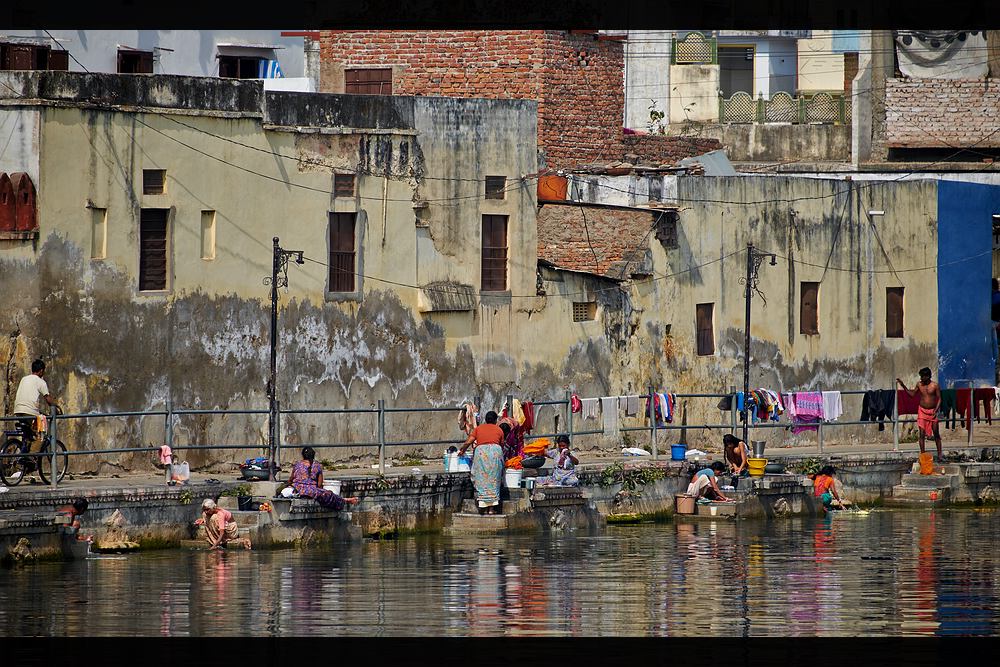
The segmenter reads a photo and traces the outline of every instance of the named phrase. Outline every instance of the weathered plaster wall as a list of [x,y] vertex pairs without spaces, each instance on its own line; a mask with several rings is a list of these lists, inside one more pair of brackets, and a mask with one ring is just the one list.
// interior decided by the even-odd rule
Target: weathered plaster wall
[[[889,388],[896,376],[912,372],[925,365],[937,366],[937,309],[931,271],[902,271],[937,265],[936,237],[937,187],[933,182],[852,185],[833,180],[745,177],[689,177],[677,179],[678,203],[692,208],[680,212],[677,251],[652,245],[654,266],[673,278],[636,283],[637,304],[663,313],[663,321],[645,323],[650,337],[659,338],[670,352],[659,359],[668,390],[680,392],[723,392],[742,384],[744,289],[739,279],[745,274],[746,243],[752,241],[760,249],[778,254],[777,265],[760,267],[760,286],[767,304],[758,296],[753,299],[751,386],[780,390]],[[885,287],[902,285],[906,288],[905,339],[885,338]],[[819,281],[819,335],[801,335],[799,316],[800,283],[804,281]],[[696,356],[695,304],[714,303],[715,355]],[[715,400],[690,400],[691,418],[705,416],[711,422],[728,421],[728,415],[715,409]],[[844,403],[850,419],[860,415],[860,403]],[[874,233],[876,229],[897,273],[893,274]],[[781,440],[783,431],[767,431],[768,441]],[[869,219],[867,210],[883,209],[886,216]]]
[[671,95],[668,119],[671,124],[683,123],[687,121],[700,122],[717,122],[719,118],[719,65],[686,65],[670,65],[669,72]]
[[[777,162],[794,160],[831,162],[838,161],[849,161],[851,157],[851,125],[771,124],[729,124],[707,123],[700,125],[701,137],[715,139],[723,145],[730,160],[738,162],[767,161]],[[679,131],[690,131],[685,126]]]

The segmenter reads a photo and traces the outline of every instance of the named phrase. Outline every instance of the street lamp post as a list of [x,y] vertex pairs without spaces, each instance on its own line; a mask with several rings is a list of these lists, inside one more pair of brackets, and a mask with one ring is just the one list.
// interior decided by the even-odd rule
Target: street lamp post
[[279,245],[279,237],[273,237],[273,252],[272,273],[270,277],[265,277],[263,283],[271,286],[270,341],[270,371],[267,389],[269,404],[268,435],[268,455],[269,479],[275,482],[275,465],[278,442],[277,425],[276,368],[277,340],[278,333],[277,322],[278,288],[288,286],[287,267],[289,259],[294,257],[297,264],[304,264],[303,251],[290,251],[282,249]]
[[744,443],[748,442],[748,437],[750,416],[747,408],[749,389],[750,355],[751,298],[754,292],[761,296],[762,301],[766,304],[763,293],[757,288],[759,267],[765,258],[770,258],[770,266],[776,266],[776,254],[762,252],[754,247],[751,241],[747,245],[747,253],[746,276],[740,280],[745,284],[745,331],[744,354],[743,391],[744,401],[741,413],[743,418],[742,439]]

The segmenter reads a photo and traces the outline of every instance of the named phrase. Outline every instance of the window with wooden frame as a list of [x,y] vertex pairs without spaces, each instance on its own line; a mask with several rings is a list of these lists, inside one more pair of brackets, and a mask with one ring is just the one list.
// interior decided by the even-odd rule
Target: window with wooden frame
[[334,213],[330,212],[329,217],[329,262],[328,291],[332,293],[350,293],[356,291],[356,262],[357,254],[355,225],[356,213]]
[[573,321],[575,322],[592,321],[596,319],[596,312],[597,306],[596,302],[573,302]]
[[696,336],[697,354],[700,356],[715,355],[714,327],[714,303],[696,304]]
[[52,50],[51,46],[21,43],[1,43],[0,48],[0,70],[47,70],[66,71],[69,67],[69,56],[68,51],[61,49]]
[[900,338],[904,337],[904,287],[886,287],[886,337],[891,338]]
[[344,70],[345,78],[345,93],[350,94],[392,95],[392,68],[353,68]]
[[501,200],[505,199],[506,180],[506,176],[486,176],[485,181],[485,199],[497,199]]
[[818,326],[818,300],[819,282],[802,282],[800,289],[800,334],[814,335],[819,333]]
[[161,169],[143,169],[143,194],[148,195],[156,195],[165,193],[165,170]]
[[507,242],[508,222],[508,216],[502,215],[482,215],[482,222],[481,292],[502,292],[507,290],[507,270],[508,248]]
[[118,49],[117,72],[127,74],[136,74],[153,73],[154,55],[152,51],[144,51],[129,49]]
[[168,265],[168,209],[141,209],[140,220],[139,291],[162,291],[167,289]]
[[261,57],[225,55],[218,56],[219,64],[219,78],[226,78],[249,79],[257,79],[262,78],[261,73],[261,64],[265,59]]
[[355,193],[355,178],[354,174],[335,174],[334,179],[334,193],[335,197],[354,197]]

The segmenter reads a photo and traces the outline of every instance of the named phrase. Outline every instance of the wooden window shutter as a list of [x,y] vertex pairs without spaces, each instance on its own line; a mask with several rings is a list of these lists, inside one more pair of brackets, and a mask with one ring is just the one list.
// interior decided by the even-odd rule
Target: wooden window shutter
[[486,176],[485,181],[485,199],[505,199],[506,180],[506,176]]
[[819,283],[815,282],[802,282],[800,294],[800,333],[808,335],[818,334],[818,297]]
[[363,69],[345,69],[345,94],[359,94],[392,95],[392,68],[365,68]]
[[165,170],[159,169],[143,169],[143,194],[152,195],[165,193]]
[[48,66],[48,70],[59,71],[68,71],[69,67],[69,52],[62,49],[52,50],[49,55]]
[[141,52],[139,59],[138,73],[153,73],[154,63],[154,54],[151,52]]
[[335,174],[334,179],[334,193],[335,197],[353,197],[355,193],[355,176],[352,174]]
[[904,312],[903,308],[904,298],[904,287],[888,287],[886,290],[886,337],[893,338],[902,338],[904,335]]
[[714,309],[714,303],[696,304],[696,334],[697,354],[702,356],[715,354],[714,335],[714,325],[713,321]]
[[27,45],[9,45],[10,58],[9,56],[10,65],[9,69],[14,70],[30,70],[34,68],[34,47]]
[[355,223],[356,213],[329,213],[329,292],[356,292],[356,258],[357,252],[355,234]]
[[140,250],[139,273],[139,291],[159,291],[167,289],[167,270],[168,266],[167,245],[167,225],[168,209],[142,209],[140,216]]
[[507,237],[508,217],[503,215],[482,215],[482,222],[481,290],[485,292],[501,292],[507,290],[507,262],[508,256]]

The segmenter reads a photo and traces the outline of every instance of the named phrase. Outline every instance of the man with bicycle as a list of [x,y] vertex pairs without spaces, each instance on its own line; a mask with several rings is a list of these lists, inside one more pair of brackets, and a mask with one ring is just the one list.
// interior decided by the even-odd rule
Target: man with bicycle
[[34,430],[35,422],[39,415],[38,402],[41,397],[50,406],[58,406],[57,402],[50,397],[47,385],[43,378],[45,374],[46,365],[40,358],[32,361],[31,374],[24,376],[19,383],[13,408],[14,417],[24,417],[18,420],[25,435],[25,439],[30,442],[30,453],[36,453],[41,446],[41,439],[37,439]]

